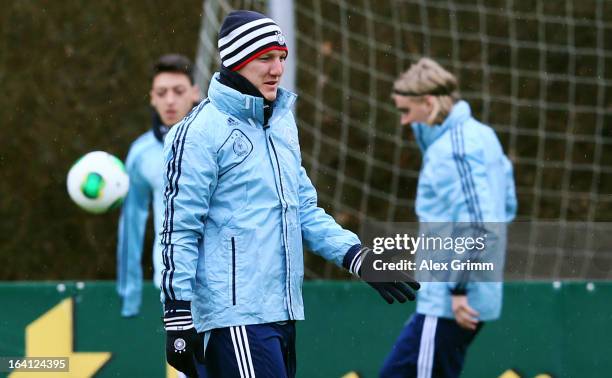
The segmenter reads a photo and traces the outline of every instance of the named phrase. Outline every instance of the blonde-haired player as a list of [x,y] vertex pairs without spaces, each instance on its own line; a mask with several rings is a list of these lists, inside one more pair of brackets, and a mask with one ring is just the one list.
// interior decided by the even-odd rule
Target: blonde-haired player
[[[470,225],[475,230],[483,230],[496,236],[487,246],[487,253],[495,252],[503,258],[505,251],[505,224],[514,218],[516,211],[516,201],[512,168],[493,129],[473,119],[469,104],[460,98],[457,78],[432,59],[423,58],[414,64],[395,81],[392,97],[400,114],[402,126],[411,126],[423,155],[423,163],[420,171],[415,209],[422,228],[436,221],[454,227],[458,224]],[[502,300],[502,284],[499,279],[485,282],[460,274],[460,279],[449,282],[424,282],[417,296],[417,310],[403,330],[381,369],[381,377],[456,377],[460,375],[467,348],[485,322],[497,319],[500,315]]]

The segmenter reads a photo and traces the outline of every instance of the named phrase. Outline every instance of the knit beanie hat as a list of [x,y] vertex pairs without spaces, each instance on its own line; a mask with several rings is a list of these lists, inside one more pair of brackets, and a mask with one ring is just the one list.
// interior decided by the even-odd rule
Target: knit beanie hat
[[218,47],[221,59],[222,65],[232,71],[236,71],[243,67],[249,62],[268,51],[275,50],[288,51],[283,34],[280,28],[273,20],[258,12],[242,10],[238,10],[228,14],[224,20],[219,33]]

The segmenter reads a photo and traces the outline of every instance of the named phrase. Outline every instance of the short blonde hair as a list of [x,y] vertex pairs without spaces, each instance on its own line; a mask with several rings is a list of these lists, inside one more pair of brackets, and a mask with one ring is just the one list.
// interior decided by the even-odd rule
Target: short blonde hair
[[393,95],[421,97],[427,95],[435,96],[439,106],[438,112],[434,117],[434,124],[441,124],[450,112],[454,104],[460,99],[460,95],[458,87],[458,82],[455,76],[446,70],[435,61],[425,57],[420,59],[415,63],[411,65],[409,69],[400,75],[398,79],[394,82]]

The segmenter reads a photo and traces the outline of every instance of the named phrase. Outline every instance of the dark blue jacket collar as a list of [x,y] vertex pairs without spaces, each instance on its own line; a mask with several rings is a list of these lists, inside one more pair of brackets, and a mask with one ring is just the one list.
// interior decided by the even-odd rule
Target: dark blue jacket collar
[[163,144],[166,135],[169,130],[169,127],[163,124],[161,118],[157,112],[153,107],[152,110],[152,130],[157,140]]
[[[153,108],[151,108],[152,120],[152,130],[157,140],[163,144],[166,135],[170,128],[169,126],[164,125],[157,111]],[[199,101],[193,103],[193,107],[197,106],[201,102]]]

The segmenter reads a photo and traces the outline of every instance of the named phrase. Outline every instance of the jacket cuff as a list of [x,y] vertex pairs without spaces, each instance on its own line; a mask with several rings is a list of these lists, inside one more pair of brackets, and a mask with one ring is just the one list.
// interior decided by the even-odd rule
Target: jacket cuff
[[121,316],[126,318],[133,317],[137,316],[139,313],[139,305],[135,305],[124,298],[122,302]]
[[165,304],[164,305],[164,310],[167,311],[186,310],[191,311],[191,301],[177,300],[166,300]]
[[463,296],[467,294],[467,285],[464,283],[458,283],[454,288],[450,289],[450,293],[455,296]]
[[165,303],[165,308],[163,320],[165,331],[185,331],[194,328],[193,318],[192,317],[190,308],[192,302],[179,300],[169,301]]
[[361,259],[365,252],[367,252],[367,248],[362,248],[361,244],[355,244],[348,250],[343,259],[342,265],[345,269],[349,270],[350,273],[359,277],[360,275]]

